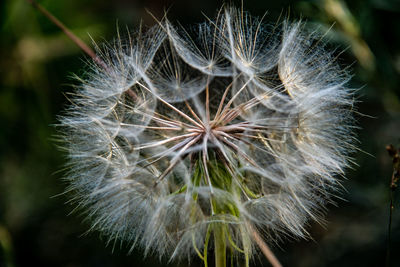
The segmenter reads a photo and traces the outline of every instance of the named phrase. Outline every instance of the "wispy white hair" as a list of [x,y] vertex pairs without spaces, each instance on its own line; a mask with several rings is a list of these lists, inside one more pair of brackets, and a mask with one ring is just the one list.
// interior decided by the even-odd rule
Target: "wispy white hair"
[[210,236],[222,231],[224,242],[234,255],[244,254],[246,261],[253,254],[254,231],[263,237],[267,243],[275,242],[283,236],[307,237],[306,224],[309,219],[321,222],[325,206],[339,186],[338,176],[343,176],[345,168],[349,165],[349,153],[354,149],[353,120],[353,91],[346,86],[350,76],[339,67],[332,55],[325,50],[323,41],[317,33],[305,30],[302,23],[285,23],[271,26],[241,10],[228,7],[220,11],[216,19],[188,28],[176,27],[166,19],[145,33],[132,34],[124,45],[119,38],[113,45],[106,46],[99,54],[107,67],[92,65],[92,70],[81,83],[71,98],[72,103],[61,118],[62,134],[69,157],[69,170],[66,176],[73,199],[91,220],[91,230],[99,230],[111,240],[123,240],[132,247],[139,244],[146,252],[154,252],[174,259],[198,254],[204,261],[209,247],[213,246]]

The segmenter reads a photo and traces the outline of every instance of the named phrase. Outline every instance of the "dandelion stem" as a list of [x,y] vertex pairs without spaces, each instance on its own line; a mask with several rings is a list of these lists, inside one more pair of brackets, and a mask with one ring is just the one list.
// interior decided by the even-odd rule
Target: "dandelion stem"
[[217,223],[214,229],[214,230],[215,254],[215,267],[226,267],[226,247],[225,236],[224,232],[222,228],[223,226]]
[[204,263],[204,267],[208,267],[207,257],[208,253],[207,253],[209,241],[210,240],[211,228],[209,225],[208,227],[205,239],[204,248],[204,254],[203,252],[204,258],[203,257]]

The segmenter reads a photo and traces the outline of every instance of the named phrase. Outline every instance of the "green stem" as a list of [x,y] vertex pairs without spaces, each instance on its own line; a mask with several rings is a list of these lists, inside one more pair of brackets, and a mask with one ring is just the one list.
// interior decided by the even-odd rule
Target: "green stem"
[[225,234],[222,228],[223,226],[224,225],[217,224],[215,227],[214,232],[215,251],[214,249],[215,257],[215,267],[226,267],[226,245]]

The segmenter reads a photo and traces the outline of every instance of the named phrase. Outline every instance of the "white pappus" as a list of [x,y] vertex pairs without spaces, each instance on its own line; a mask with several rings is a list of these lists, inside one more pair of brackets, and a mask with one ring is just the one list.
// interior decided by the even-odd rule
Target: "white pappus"
[[112,240],[125,242],[132,248],[137,245],[144,248],[147,253],[154,253],[174,259],[198,255],[207,266],[208,251],[214,246],[215,258],[230,255],[235,260],[244,260],[247,266],[254,251],[255,236],[262,237],[266,243],[276,242],[284,236],[307,237],[306,224],[309,219],[321,222],[326,204],[340,184],[338,180],[350,162],[349,153],[354,150],[353,90],[346,86],[350,76],[337,63],[317,33],[305,30],[302,23],[283,23],[279,25],[269,25],[241,10],[229,7],[220,10],[215,20],[187,28],[174,26],[166,19],[146,32],[130,35],[126,44],[119,40],[98,50],[100,58],[105,62],[106,68],[92,64],[89,72],[71,96],[71,104],[60,118],[60,129],[69,160],[66,178],[73,200],[91,220],[91,230],[98,230]]

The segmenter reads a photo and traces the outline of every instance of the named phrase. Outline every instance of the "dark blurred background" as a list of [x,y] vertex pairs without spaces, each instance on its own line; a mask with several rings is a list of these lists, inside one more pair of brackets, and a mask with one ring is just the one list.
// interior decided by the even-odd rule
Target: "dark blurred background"
[[[52,125],[57,123],[57,116],[67,103],[64,94],[72,91],[71,84],[76,83],[70,78],[72,73],[83,74],[85,54],[47,19],[24,0],[3,0],[0,4],[0,181],[0,266],[186,266],[186,263],[168,263],[167,258],[160,262],[155,255],[144,258],[140,248],[127,256],[128,249],[125,245],[113,247],[95,233],[85,234],[90,225],[76,214],[68,215],[73,209],[65,196],[58,196],[66,186],[61,179],[64,157],[52,140],[56,132]],[[359,88],[358,112],[374,117],[357,116],[360,128],[358,132],[361,151],[354,155],[357,166],[348,172],[348,179],[343,181],[344,191],[336,206],[329,206],[326,228],[312,223],[308,229],[315,240],[301,241],[287,241],[273,248],[279,258],[285,266],[385,266],[389,211],[389,182],[392,171],[392,162],[385,149],[386,144],[400,145],[400,0],[347,0],[282,1],[247,0],[243,6],[254,15],[261,16],[267,11],[266,21],[274,22],[282,15],[288,15],[293,20],[301,18],[311,27],[319,28],[323,32],[333,26],[326,36],[331,45],[345,51],[340,57],[340,63],[344,66],[352,65],[353,78],[350,87]],[[160,19],[167,8],[170,19],[179,21],[183,24],[204,21],[204,14],[212,18],[223,2],[211,0],[196,1],[192,0],[169,1],[153,0],[144,1],[124,0],[75,0],[63,1],[45,0],[39,2],[87,43],[92,44],[89,35],[98,43],[111,39],[116,35],[117,21],[121,28],[127,26],[134,30],[143,19],[144,24],[149,26],[155,23],[146,9]],[[400,192],[395,192],[391,250],[391,266],[400,266]],[[253,262],[253,266],[269,266],[266,260],[261,257]],[[198,260],[194,260],[193,266],[202,266]]]

